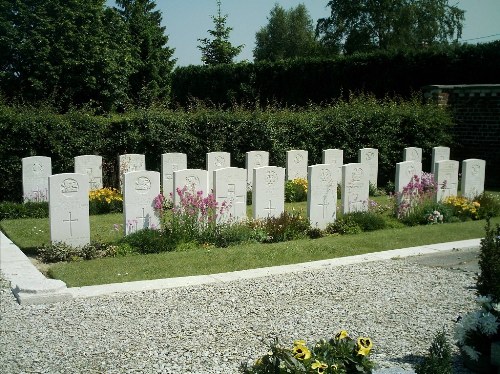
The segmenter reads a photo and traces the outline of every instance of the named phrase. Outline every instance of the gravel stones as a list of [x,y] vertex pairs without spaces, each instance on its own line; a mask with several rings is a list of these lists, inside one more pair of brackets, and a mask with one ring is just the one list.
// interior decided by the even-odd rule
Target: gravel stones
[[[216,284],[79,299],[47,305],[18,305],[6,282],[0,282],[0,367],[3,373],[37,372],[44,373],[235,373],[242,362],[252,362],[268,350],[268,345],[276,336],[284,344],[291,344],[296,339],[305,339],[308,343],[333,336],[339,329],[346,329],[352,337],[369,336],[375,344],[371,356],[382,368],[395,367],[408,371],[428,349],[436,332],[444,328],[451,344],[456,316],[475,309],[475,275],[471,272],[460,272],[424,266],[400,259],[308,271]],[[456,361],[456,372],[467,373]]]

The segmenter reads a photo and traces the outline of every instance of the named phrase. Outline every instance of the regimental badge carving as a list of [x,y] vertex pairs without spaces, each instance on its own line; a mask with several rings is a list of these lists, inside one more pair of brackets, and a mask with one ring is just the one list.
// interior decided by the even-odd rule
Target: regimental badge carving
[[217,168],[221,168],[225,166],[225,158],[222,156],[216,156],[214,163],[215,167]]
[[138,177],[135,183],[135,189],[138,193],[143,194],[147,193],[151,188],[151,182],[149,178],[142,176],[140,177]]
[[271,187],[277,182],[278,178],[278,177],[275,171],[269,170],[271,171],[267,171],[265,178],[265,182],[268,187]]
[[416,149],[412,149],[410,153],[410,160],[415,161],[417,161],[419,158],[419,154],[417,150]]
[[327,182],[331,181],[332,177],[331,171],[328,169],[321,169],[321,173],[320,178],[322,182]]
[[62,194],[70,194],[78,192],[79,188],[78,182],[75,179],[69,178],[63,181],[60,186]]
[[480,173],[481,167],[479,164],[475,164],[471,165],[471,171],[472,175],[476,176]]
[[360,181],[364,173],[363,169],[358,167],[352,171],[352,180],[355,181]]
[[412,176],[416,175],[416,170],[415,165],[411,164],[413,165],[410,165],[407,169],[407,175],[410,177],[414,177]]
[[262,165],[262,156],[261,154],[257,154],[256,156],[255,154],[255,167],[261,167]]
[[297,164],[301,164],[303,161],[304,157],[300,154],[296,154],[294,158],[294,163]]
[[197,176],[193,175],[186,177],[186,184],[190,190],[191,189],[197,191],[199,186],[201,185],[200,180]]
[[36,174],[41,174],[43,171],[43,165],[40,163],[34,163],[32,167],[33,173]]
[[367,151],[365,154],[365,159],[366,161],[370,161],[375,159],[375,152],[373,151]]

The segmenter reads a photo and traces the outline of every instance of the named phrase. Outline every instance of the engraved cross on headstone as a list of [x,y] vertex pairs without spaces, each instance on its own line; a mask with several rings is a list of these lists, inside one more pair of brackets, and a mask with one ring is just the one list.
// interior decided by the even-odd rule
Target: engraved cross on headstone
[[142,216],[135,217],[140,221],[142,221],[139,226],[141,229],[144,228],[149,227],[149,215],[146,215],[145,212],[145,208],[142,208]]
[[220,198],[225,199],[227,199],[227,203],[228,203],[230,207],[231,213],[230,213],[233,217],[236,216],[236,204],[240,204],[244,203],[244,198],[246,198],[246,196],[242,195],[236,195],[236,185],[234,184],[228,184],[227,187],[227,192],[226,196],[220,196]]
[[318,205],[322,207],[323,211],[323,218],[326,218],[327,209],[329,205],[328,199],[326,195],[324,196],[323,197],[323,202],[318,204]]
[[77,219],[72,219],[72,214],[73,213],[69,212],[69,219],[65,220],[62,221],[65,222],[69,223],[70,232],[70,236],[72,236],[72,224],[73,222],[77,222],[79,220]]
[[264,208],[268,213],[268,217],[272,214],[270,213],[276,210],[276,208],[274,207],[272,207],[272,202],[273,201],[269,200],[268,207]]

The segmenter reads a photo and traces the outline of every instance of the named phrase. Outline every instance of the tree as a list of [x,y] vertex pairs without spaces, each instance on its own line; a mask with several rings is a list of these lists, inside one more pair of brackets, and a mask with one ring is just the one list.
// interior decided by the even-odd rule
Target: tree
[[226,26],[227,19],[227,15],[223,16],[221,14],[221,1],[217,0],[218,11],[217,16],[213,16],[211,17],[214,22],[215,30],[208,30],[208,32],[214,39],[205,38],[197,40],[202,43],[198,47],[202,53],[202,61],[207,65],[227,64],[232,63],[235,57],[241,52],[243,45],[237,46],[233,46],[229,41],[229,35],[233,28]]
[[175,64],[173,57],[174,50],[167,46],[168,38],[165,34],[165,27],[161,26],[162,19],[161,12],[155,9],[157,4],[151,0],[116,0],[121,15],[127,27],[129,33],[132,51],[134,71],[129,78],[130,96],[136,105],[147,106],[160,99],[165,99],[170,94],[170,75]]
[[71,107],[88,104],[104,110],[109,110],[118,102],[126,100],[127,77],[130,71],[128,48],[124,25],[118,15],[104,6],[104,0],[75,1],[59,0],[0,0],[0,89],[5,98],[31,104],[45,103],[53,105],[64,111]]
[[317,54],[318,48],[318,44],[315,39],[314,26],[306,7],[302,4],[288,10],[276,4],[270,13],[268,20],[268,24],[260,29],[256,34],[256,46],[253,52],[256,61],[268,60],[269,61],[274,61],[297,57],[309,56]]
[[334,53],[341,51],[347,54],[374,50],[411,49],[442,43],[446,44],[453,40],[458,40],[461,36],[464,17],[464,11],[455,6],[448,5],[448,0],[330,0],[327,5],[331,8],[330,17],[319,19],[317,24],[316,31],[322,45]]

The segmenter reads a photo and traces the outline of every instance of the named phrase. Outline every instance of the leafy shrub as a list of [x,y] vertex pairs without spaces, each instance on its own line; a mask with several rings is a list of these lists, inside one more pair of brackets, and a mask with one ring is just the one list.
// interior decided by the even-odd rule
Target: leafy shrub
[[97,242],[92,242],[84,246],[74,247],[63,242],[57,242],[45,245],[37,249],[37,258],[41,261],[47,263],[66,261],[88,260],[98,258],[109,257],[113,257],[117,254],[118,246],[107,243]]
[[259,241],[259,239],[263,237],[246,222],[225,224],[220,224],[217,226],[217,230],[216,234],[214,238],[213,244],[218,247],[225,247],[242,243]]
[[320,238],[324,236],[322,230],[316,227],[310,227],[307,231],[307,236],[311,239],[315,239]]
[[48,218],[48,202],[28,202],[24,203],[8,202],[0,202],[0,220],[5,219],[35,218]]
[[379,214],[372,212],[368,211],[366,212],[355,212],[348,214],[354,222],[360,227],[362,231],[371,231],[378,230],[386,228],[386,223],[383,217]]
[[120,244],[124,243],[128,245],[132,248],[132,252],[135,252],[144,254],[166,252],[173,251],[178,243],[173,239],[168,231],[148,229],[143,229],[127,235],[120,240]]
[[92,215],[112,213],[118,213],[122,212],[123,208],[123,198],[121,193],[117,189],[111,188],[103,188],[101,189],[93,190],[89,191],[89,213]]
[[308,183],[306,179],[300,178],[295,179],[286,181],[285,186],[285,202],[301,202],[307,200],[307,193]]
[[428,352],[421,363],[417,364],[415,368],[416,374],[452,374],[452,362],[451,347],[446,338],[444,331],[440,331],[435,335]]
[[487,223],[485,229],[485,237],[481,241],[479,260],[480,273],[477,279],[477,290],[480,295],[491,295],[491,296],[495,302],[500,302],[500,225],[497,224],[496,227],[492,227],[491,224],[490,219],[487,219]]
[[288,348],[281,345],[277,340],[271,345],[268,353],[260,358],[250,367],[247,363],[243,363],[240,368],[241,372],[247,374],[302,373],[332,373],[367,374],[371,373],[375,365],[369,358],[369,355],[373,345],[371,339],[366,337],[360,337],[356,340],[351,339],[345,330],[341,330],[335,337],[328,340],[323,339],[309,346],[308,346],[304,340],[295,340],[292,348]]
[[479,219],[484,219],[488,217],[495,217],[500,215],[500,200],[499,196],[486,192],[484,192],[478,196],[473,200],[477,201],[480,205],[478,211]]
[[342,235],[351,234],[356,234],[362,232],[362,230],[358,223],[354,219],[351,214],[348,214],[337,217],[336,221],[328,224],[326,230],[327,234],[338,234]]
[[[309,221],[299,212],[294,211],[290,212],[285,211],[278,217],[269,217],[262,220],[257,220],[250,223],[253,229],[258,232],[265,233],[261,237],[261,241],[270,243],[279,242],[304,238],[307,234],[308,229],[310,228]],[[259,239],[258,235],[255,239]]]

